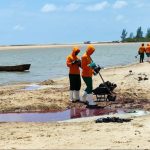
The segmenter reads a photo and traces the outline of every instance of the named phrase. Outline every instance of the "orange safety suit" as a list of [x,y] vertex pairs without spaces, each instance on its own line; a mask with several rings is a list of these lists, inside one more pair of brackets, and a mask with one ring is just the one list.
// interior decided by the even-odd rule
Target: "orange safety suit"
[[145,52],[148,53],[150,53],[150,45],[148,43],[146,49],[145,47]]
[[91,57],[90,56],[95,50],[95,48],[91,45],[90,44],[87,48],[86,53],[84,53],[84,55],[82,57],[81,61],[82,75],[84,77],[92,77],[93,73],[93,69],[88,66],[92,61]]
[[79,56],[78,58],[75,54],[76,52],[80,52],[79,48],[78,47],[74,47],[71,54],[67,56],[66,63],[69,68],[69,74],[80,74],[80,72],[79,65],[77,64],[72,64],[73,61],[78,60],[79,60]]

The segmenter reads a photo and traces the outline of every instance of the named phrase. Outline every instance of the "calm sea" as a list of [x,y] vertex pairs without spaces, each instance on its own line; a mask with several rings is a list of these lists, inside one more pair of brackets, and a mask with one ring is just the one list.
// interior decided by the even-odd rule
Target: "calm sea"
[[[19,64],[30,63],[31,67],[29,72],[0,72],[0,84],[7,84],[19,82],[34,82],[57,78],[67,76],[68,74],[68,69],[66,66],[66,58],[68,54],[72,52],[72,47],[67,47],[63,48],[42,48],[34,49],[8,50],[0,51],[0,66],[7,65],[15,65]],[[138,48],[140,45],[140,43],[134,43],[136,44],[110,45],[104,45],[96,46],[96,50],[92,57],[96,64],[98,64],[103,67],[109,67],[119,65],[125,65],[131,63],[133,63],[138,61],[138,60],[134,58],[137,53]],[[80,57],[85,51],[85,47],[81,47],[81,51],[79,55]]]

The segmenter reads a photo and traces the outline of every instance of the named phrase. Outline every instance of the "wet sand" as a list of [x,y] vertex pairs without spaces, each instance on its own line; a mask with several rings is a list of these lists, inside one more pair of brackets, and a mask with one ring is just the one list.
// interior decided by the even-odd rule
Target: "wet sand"
[[[3,149],[33,149],[31,148],[38,149],[69,149],[73,148],[80,149],[127,149],[144,149],[150,147],[150,116],[134,117],[132,121],[128,123],[108,123],[96,124],[92,118],[88,120],[81,119],[81,121],[77,120],[73,122],[66,122],[44,123],[0,123],[0,132],[1,138],[0,147]],[[0,112],[25,112],[46,111],[50,111],[65,110],[72,107],[87,107],[84,105],[79,103],[73,104],[69,102],[69,91],[68,78],[61,78],[63,79],[51,80],[46,81],[36,84],[44,85],[45,89],[33,90],[24,90],[25,87],[29,85],[29,83],[26,83],[11,85],[0,86]],[[102,69],[101,73],[105,81],[109,80],[109,81],[117,84],[117,88],[114,90],[117,94],[117,100],[114,102],[98,102],[98,105],[103,106],[114,108],[133,108],[146,110],[150,110],[150,73],[149,69],[150,67],[150,63],[145,62],[142,64],[134,64],[106,69]],[[93,76],[94,83],[94,87],[97,87],[102,82],[99,76]],[[84,83],[82,81],[82,92],[85,87]]]
[[[47,80],[37,84],[44,87],[43,89],[35,90],[23,90],[31,84],[26,83],[11,85],[0,86],[0,96],[1,94],[0,103],[0,112],[23,112],[48,111],[65,110],[75,106],[80,107],[84,107],[84,105],[79,103],[73,104],[69,102],[69,84],[68,77],[55,80]],[[105,81],[109,81],[117,84],[117,88],[113,91],[117,93],[117,98],[115,102],[108,102],[107,105],[110,105],[113,109],[113,107],[130,108],[139,108],[147,110],[150,110],[149,104],[150,102],[150,70],[149,72],[150,63],[146,62],[142,64],[134,64],[122,67],[117,67],[106,69],[101,69],[101,74]],[[102,81],[98,75],[93,77],[94,87],[95,89]],[[85,85],[82,80],[82,83],[81,96],[84,90]],[[106,105],[105,102],[97,103],[101,106]],[[148,78],[148,80],[144,80],[144,78]],[[132,73],[128,72],[132,70]],[[141,81],[138,80],[141,79]]]

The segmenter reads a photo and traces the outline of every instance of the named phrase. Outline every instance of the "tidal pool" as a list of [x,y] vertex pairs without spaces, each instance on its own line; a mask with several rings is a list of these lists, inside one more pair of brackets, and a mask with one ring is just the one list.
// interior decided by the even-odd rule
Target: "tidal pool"
[[100,109],[90,109],[86,108],[82,109],[77,108],[73,108],[65,111],[59,112],[47,112],[23,113],[6,113],[0,114],[0,122],[44,122],[61,121],[68,120],[76,118],[81,118],[94,116],[98,116],[114,114],[124,114],[131,113],[135,116],[140,116],[149,114],[150,113],[142,110],[124,110],[120,109],[114,110],[104,108]]

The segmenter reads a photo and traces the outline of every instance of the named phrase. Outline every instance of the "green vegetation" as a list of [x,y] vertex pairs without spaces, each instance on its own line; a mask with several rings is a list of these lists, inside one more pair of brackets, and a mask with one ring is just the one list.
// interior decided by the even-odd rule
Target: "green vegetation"
[[127,38],[128,32],[127,33],[126,29],[123,29],[121,36],[121,42],[150,42],[150,28],[148,28],[146,33],[144,37],[142,29],[143,28],[139,27],[136,32],[136,35],[134,36],[133,32],[130,33],[128,37]]

